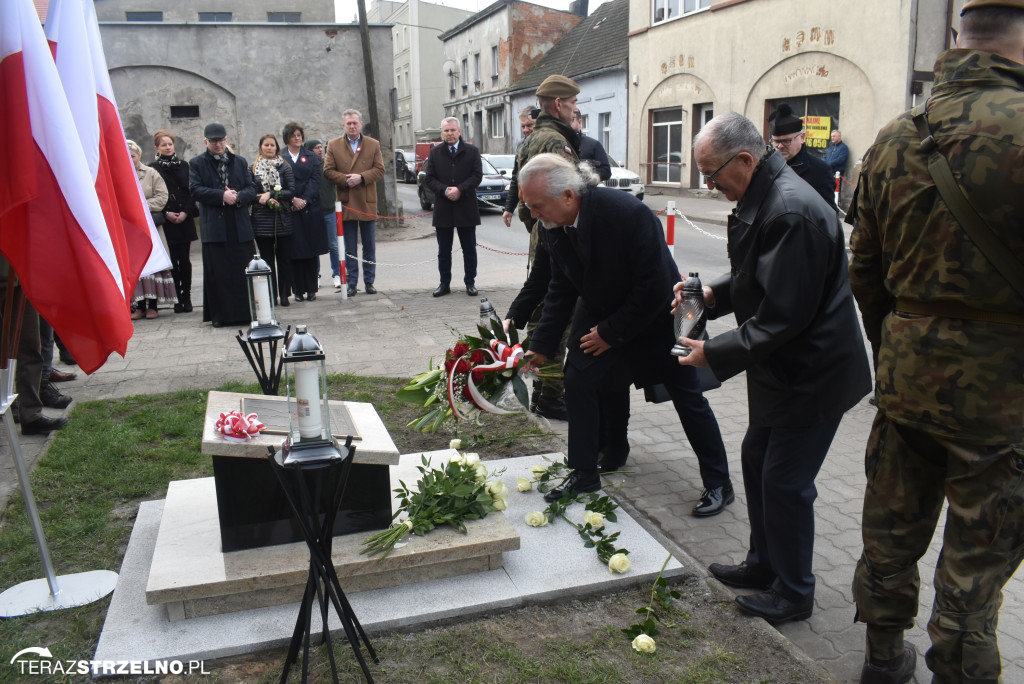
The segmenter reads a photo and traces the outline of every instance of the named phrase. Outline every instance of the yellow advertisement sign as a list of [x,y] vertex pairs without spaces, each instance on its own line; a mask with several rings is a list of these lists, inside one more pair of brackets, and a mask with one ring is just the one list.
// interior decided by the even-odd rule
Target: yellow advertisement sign
[[805,143],[808,147],[826,149],[830,141],[831,127],[831,117],[823,116],[803,116],[805,132]]

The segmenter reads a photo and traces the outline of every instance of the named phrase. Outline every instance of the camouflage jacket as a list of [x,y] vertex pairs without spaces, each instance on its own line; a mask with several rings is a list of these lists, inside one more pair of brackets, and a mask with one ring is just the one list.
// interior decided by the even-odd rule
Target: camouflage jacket
[[[1024,317],[1024,300],[992,266],[948,211],[934,185],[909,111],[885,126],[865,155],[850,222],[855,226],[851,239],[850,279],[875,359],[878,409],[895,421],[945,437],[981,444],[1012,444],[1024,441],[1024,356],[1019,349],[1024,330],[1020,324],[984,322],[987,313]],[[936,65],[936,82],[927,104],[927,120],[940,152],[946,157],[968,199],[1024,269],[1024,66],[988,52],[956,49],[942,53]],[[919,313],[903,313],[897,303],[912,303]]]
[[[579,155],[579,136],[568,124],[546,113],[542,113],[537,119],[533,132],[525,138],[517,155],[516,177],[519,170],[533,157],[543,153],[559,153],[578,164],[580,160]],[[520,203],[519,216],[531,233],[530,252],[530,262],[532,263],[538,240],[538,231],[534,230],[535,222],[528,211],[524,211],[524,206]]]

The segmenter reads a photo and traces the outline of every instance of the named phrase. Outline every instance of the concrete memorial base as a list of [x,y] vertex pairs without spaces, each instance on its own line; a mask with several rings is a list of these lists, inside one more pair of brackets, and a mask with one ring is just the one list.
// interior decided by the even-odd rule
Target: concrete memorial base
[[[632,569],[624,575],[612,574],[591,549],[584,548],[575,528],[561,520],[539,529],[526,526],[525,514],[546,507],[539,492],[515,492],[517,478],[530,476],[530,466],[543,462],[541,455],[484,462],[492,470],[506,469],[499,478],[512,490],[507,512],[491,514],[485,522],[507,523],[519,537],[519,549],[503,551],[501,567],[441,579],[426,573],[414,579],[404,563],[416,556],[451,559],[451,552],[441,548],[441,530],[422,537],[413,536],[379,567],[418,581],[390,587],[357,589],[358,582],[375,580],[341,577],[341,583],[361,624],[371,634],[456,618],[466,618],[534,603],[571,598],[653,582],[669,552],[624,511],[619,512],[618,523],[608,523],[610,530],[621,530],[620,545],[629,549]],[[157,547],[173,497],[141,505],[94,658],[98,660],[209,660],[287,645],[291,636],[298,607],[296,602],[265,607],[233,605],[230,612],[171,621],[167,605],[147,602],[150,589],[168,597],[177,591],[178,617],[185,617],[187,603],[199,613],[221,601],[255,601],[269,577],[283,546],[252,550],[247,580],[235,580],[234,589],[249,599],[188,599],[204,591],[198,579],[226,586],[229,566],[235,572],[242,566],[225,559],[219,569],[213,556],[206,556],[206,568],[194,572],[211,576],[169,578],[171,566],[201,561],[170,557],[186,551]],[[402,456],[391,477],[411,485],[417,480],[421,454]],[[427,453],[438,464],[456,454],[453,449]],[[673,558],[665,570],[666,577],[683,573],[683,566]],[[582,506],[573,506],[568,513],[571,519],[582,518]],[[360,568],[367,577],[377,563],[371,559]],[[184,543],[187,529],[168,538]],[[463,542],[476,544],[473,529]],[[341,628],[336,618],[332,618],[332,631]],[[349,556],[354,571],[361,564]],[[549,459],[561,460],[561,454],[548,454]],[[308,556],[303,551],[303,575]],[[361,542],[367,534],[352,535]]]

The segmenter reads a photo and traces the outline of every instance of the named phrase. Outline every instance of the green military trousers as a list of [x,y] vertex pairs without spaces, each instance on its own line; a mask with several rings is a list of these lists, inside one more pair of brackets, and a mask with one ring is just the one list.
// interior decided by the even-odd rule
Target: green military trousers
[[904,631],[913,626],[918,609],[920,582],[917,563],[929,547],[945,500],[949,502],[941,551],[934,575],[935,597],[928,628],[932,644],[925,659],[937,682],[999,682],[1001,667],[996,632],[1003,588],[1024,557],[1024,445],[979,445],[953,441],[893,422],[880,413],[876,415],[865,454],[867,481],[862,520],[863,551],[852,582],[858,620],[867,623],[867,653],[874,661],[901,656]]

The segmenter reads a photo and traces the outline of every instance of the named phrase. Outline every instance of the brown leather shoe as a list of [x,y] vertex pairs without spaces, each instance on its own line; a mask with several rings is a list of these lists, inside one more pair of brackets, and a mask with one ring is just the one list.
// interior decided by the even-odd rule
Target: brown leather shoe
[[49,375],[49,380],[52,382],[66,382],[74,380],[77,378],[77,374],[73,373],[63,372],[53,368]]

